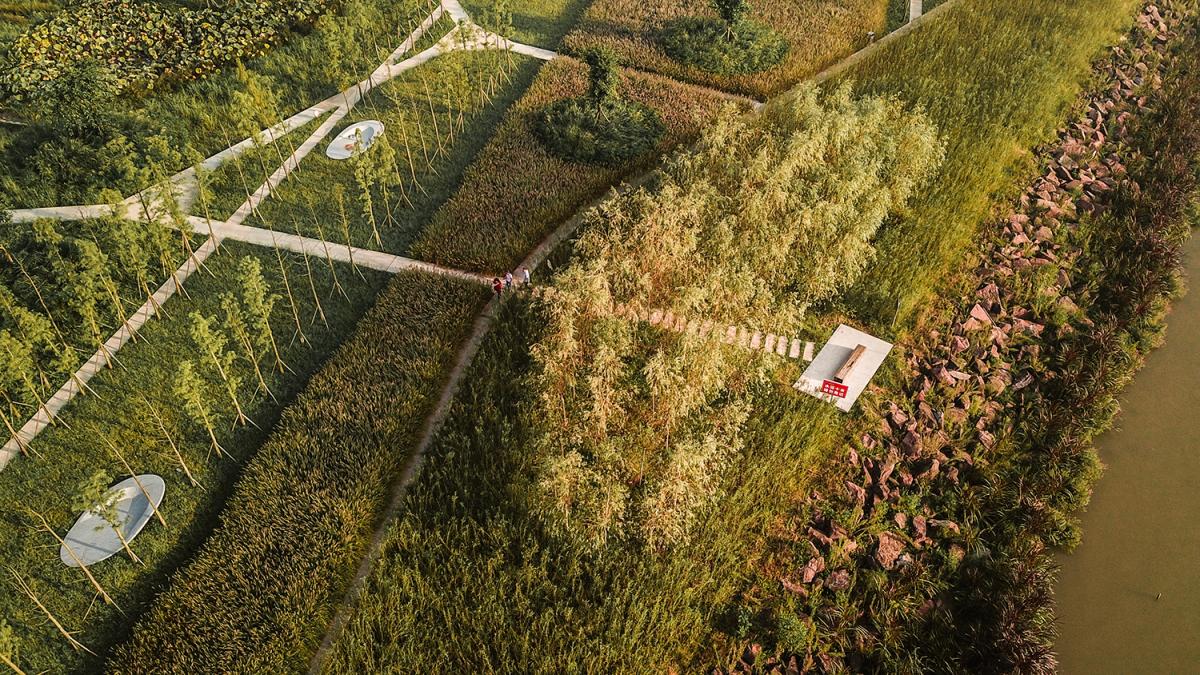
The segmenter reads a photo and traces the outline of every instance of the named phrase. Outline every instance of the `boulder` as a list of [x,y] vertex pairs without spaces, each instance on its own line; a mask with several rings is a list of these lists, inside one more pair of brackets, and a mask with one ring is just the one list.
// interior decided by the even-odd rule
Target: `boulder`
[[874,556],[876,561],[885,569],[893,569],[899,556],[903,553],[906,547],[905,541],[897,535],[891,532],[884,532],[879,534],[876,549]]

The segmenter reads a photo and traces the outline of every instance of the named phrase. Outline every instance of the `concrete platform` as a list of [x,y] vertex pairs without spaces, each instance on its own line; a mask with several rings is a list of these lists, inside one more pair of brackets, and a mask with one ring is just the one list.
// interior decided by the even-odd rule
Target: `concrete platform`
[[[844,412],[849,412],[858,398],[865,389],[891,350],[892,344],[846,325],[842,323],[835,331],[829,340],[822,348],[797,382],[793,386],[798,390],[833,403]],[[822,392],[823,383],[834,380],[836,374],[859,345],[865,346],[865,350],[841,384],[847,389],[844,397],[838,397]]]

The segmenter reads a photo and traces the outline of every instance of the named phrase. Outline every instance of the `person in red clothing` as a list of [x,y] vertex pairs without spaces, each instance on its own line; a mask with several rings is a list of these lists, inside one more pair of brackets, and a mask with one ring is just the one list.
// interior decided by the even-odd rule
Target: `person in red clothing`
[[498,277],[493,279],[492,286],[496,296],[501,296],[503,289],[503,283]]

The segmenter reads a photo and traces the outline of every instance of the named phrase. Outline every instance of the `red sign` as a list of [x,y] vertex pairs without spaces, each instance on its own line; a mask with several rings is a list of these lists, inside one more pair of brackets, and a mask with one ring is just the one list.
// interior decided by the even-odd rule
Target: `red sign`
[[829,380],[823,380],[821,387],[821,393],[828,394],[840,398],[845,398],[848,393],[848,386]]

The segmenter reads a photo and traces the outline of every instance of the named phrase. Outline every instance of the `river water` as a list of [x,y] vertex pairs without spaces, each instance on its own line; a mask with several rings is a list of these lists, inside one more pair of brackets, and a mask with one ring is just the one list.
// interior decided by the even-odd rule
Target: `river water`
[[1169,316],[1165,344],[1152,354],[1122,397],[1122,410],[1114,430],[1100,437],[1098,446],[1106,471],[1095,487],[1090,506],[1082,516],[1084,541],[1071,555],[1060,555],[1061,577],[1056,590],[1060,631],[1057,647],[1064,675],[1167,673],[1200,673],[1200,236],[1193,236],[1187,247],[1187,271],[1192,291],[1176,302]]

